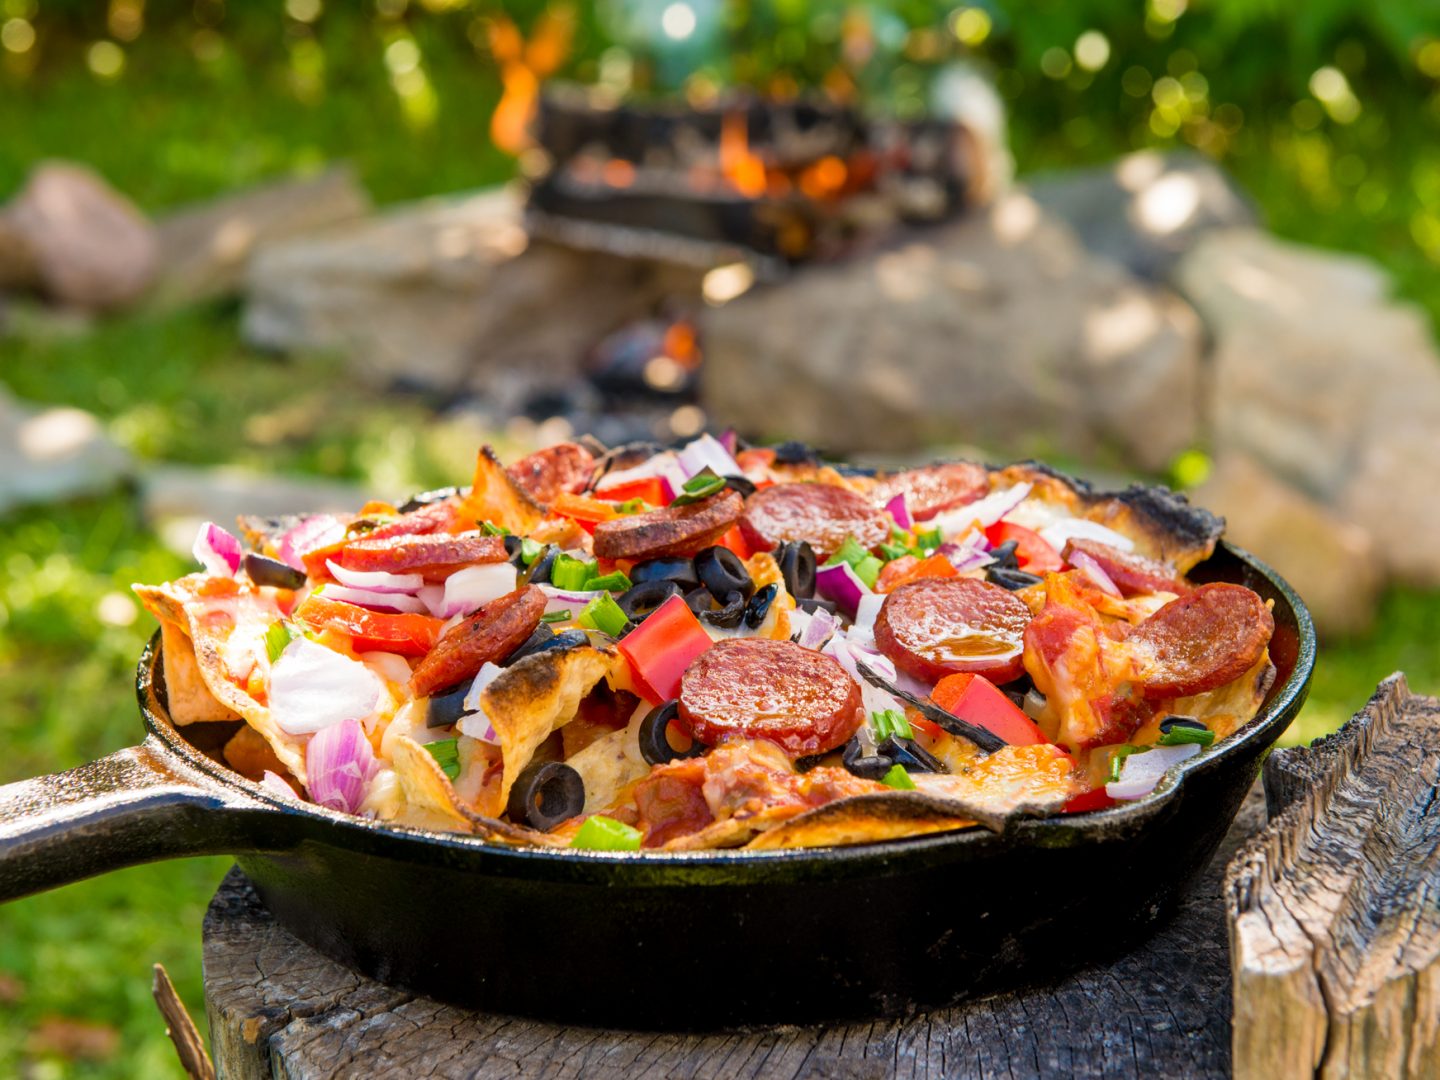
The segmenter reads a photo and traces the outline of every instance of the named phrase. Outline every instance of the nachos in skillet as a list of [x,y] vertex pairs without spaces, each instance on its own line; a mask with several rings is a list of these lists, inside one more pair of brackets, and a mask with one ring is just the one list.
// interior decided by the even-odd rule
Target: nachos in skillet
[[398,824],[475,833],[501,842],[614,850],[801,847],[866,842],[981,825],[998,830],[1012,817],[1089,811],[1148,794],[1172,763],[1206,752],[1256,715],[1275,676],[1267,651],[1273,625],[1267,602],[1239,584],[1191,584],[1185,572],[1211,553],[1224,523],[1160,488],[1101,495],[1040,466],[949,463],[887,474],[833,468],[796,445],[741,449],[705,435],[676,452],[648,446],[601,452],[565,442],[505,467],[483,448],[471,487],[426,493],[398,506],[372,501],[353,515],[240,521],[246,542],[207,522],[195,543],[205,571],[135,591],[161,622],[170,716],[178,724],[244,719],[222,752],[230,767],[286,796]]

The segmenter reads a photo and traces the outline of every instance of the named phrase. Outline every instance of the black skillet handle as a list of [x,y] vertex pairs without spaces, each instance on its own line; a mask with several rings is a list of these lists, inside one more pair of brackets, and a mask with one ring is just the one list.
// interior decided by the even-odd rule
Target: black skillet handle
[[66,884],[92,875],[160,858],[255,849],[259,820],[281,816],[258,801],[205,782],[206,777],[172,755],[152,735],[141,744],[67,771],[0,786],[0,902]]

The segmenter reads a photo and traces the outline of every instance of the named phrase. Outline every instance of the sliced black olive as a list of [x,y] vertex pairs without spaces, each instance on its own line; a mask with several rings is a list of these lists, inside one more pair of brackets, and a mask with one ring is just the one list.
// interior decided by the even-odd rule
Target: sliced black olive
[[842,754],[842,764],[852,774],[866,779],[880,780],[895,763],[887,757],[880,755],[867,726],[860,729],[847,743]]
[[413,496],[398,507],[399,512],[403,514],[412,512],[424,506],[439,502],[461,493],[461,488],[451,486],[417,494]]
[[530,765],[519,774],[509,794],[507,813],[512,820],[546,832],[564,821],[582,812],[585,800],[584,783],[579,773],[571,767],[562,763],[553,761]]
[[1015,679],[1005,683],[1001,689],[1006,696],[1015,705],[1023,710],[1026,695],[1034,690],[1034,684],[1028,673],[1023,673]]
[[504,545],[508,560],[518,568],[523,569],[523,562],[521,561],[522,537],[512,534],[506,534],[503,539]]
[[526,573],[521,575],[517,585],[534,584],[550,584],[550,574],[557,555],[561,553],[560,546],[551,543],[545,547]]
[[667,726],[678,716],[678,701],[672,701],[652,709],[642,720],[638,732],[639,749],[642,757],[648,764],[657,765],[673,760],[701,756],[708,749],[698,741],[692,740],[692,745],[686,750],[678,750],[670,743]]
[[702,612],[699,617],[702,622],[723,629],[734,629],[739,626],[744,616],[746,607],[746,600],[740,592],[731,592],[726,598],[724,606],[716,611]]
[[277,560],[254,553],[246,553],[243,559],[244,570],[254,584],[289,589],[299,589],[305,585],[307,578],[305,573]]
[[1174,728],[1183,728],[1208,731],[1208,726],[1193,717],[1176,715],[1167,717],[1160,722],[1159,728],[1162,733],[1167,733]]
[[756,493],[756,485],[746,477],[738,475],[725,475],[724,479],[727,487],[738,492],[743,498]]
[[794,767],[797,773],[803,774],[810,771],[822,763],[827,754],[817,754],[796,758],[794,761]]
[[838,607],[834,601],[813,597],[803,597],[797,599],[797,609],[812,614],[818,611],[824,611],[833,615],[837,613]]
[[991,566],[998,568],[1018,570],[1018,562],[1016,553],[1018,546],[1018,541],[1010,540],[990,550],[989,555],[994,561]]
[[656,558],[639,563],[634,566],[629,576],[636,585],[652,581],[673,581],[683,590],[687,590],[699,584],[700,580],[696,572],[694,562],[689,558]]
[[557,650],[564,650],[590,644],[591,639],[585,630],[577,628],[573,628],[546,639],[525,655],[530,655],[541,652]]
[[986,566],[986,577],[988,581],[1011,591],[1016,591],[1039,583],[1043,580],[1035,575],[1016,569],[992,566]]
[[763,624],[780,588],[777,583],[773,583],[757,591],[750,599],[746,605],[743,614],[743,620],[746,626],[752,629],[757,629]]
[[556,636],[554,632],[548,624],[540,621],[527,639],[501,662],[501,666],[507,666],[524,657],[541,650]]
[[774,461],[778,464],[802,464],[818,461],[818,457],[814,451],[804,443],[797,441],[785,441],[774,447],[775,454]]
[[702,587],[690,591],[685,598],[687,605],[693,613],[699,616],[714,610],[715,599],[708,589]]
[[728,597],[733,592],[739,592],[744,600],[749,598],[755,589],[754,583],[740,558],[731,549],[717,545],[703,549],[694,557],[694,565],[700,581],[716,597]]
[[674,580],[649,580],[637,584],[618,597],[617,604],[631,622],[639,623],[672,596],[682,595],[681,587]]
[[468,679],[455,687],[431,696],[428,702],[426,724],[427,728],[435,728],[448,727],[456,724],[465,713],[463,702],[471,687],[474,679]]
[[908,772],[944,773],[948,771],[942,762],[913,740],[895,736],[889,736],[879,744],[878,751],[881,756],[905,767]]
[[814,596],[817,571],[816,555],[807,541],[783,541],[776,550],[776,558],[788,591],[798,600]]

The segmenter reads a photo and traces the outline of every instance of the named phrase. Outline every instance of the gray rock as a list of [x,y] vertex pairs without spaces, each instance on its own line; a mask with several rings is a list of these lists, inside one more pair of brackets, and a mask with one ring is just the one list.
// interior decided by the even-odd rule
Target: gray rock
[[28,503],[57,501],[107,491],[131,472],[130,456],[110,441],[93,415],[75,408],[35,406],[21,403],[0,389],[0,513]]
[[153,227],[134,205],[88,168],[61,162],[46,162],[34,168],[21,191],[2,212],[10,244],[22,245],[33,264],[31,275],[46,295],[57,303],[88,310],[108,310],[131,304],[143,295],[153,279],[157,263],[157,243]]
[[1117,264],[1087,254],[1067,227],[1047,217],[1027,195],[1016,194],[959,222],[917,233],[907,246],[806,269],[781,286],[760,287],[704,315],[702,326],[705,353],[703,398],[716,421],[758,436],[800,438],[839,452],[902,451],[928,445],[970,440],[1012,455],[1120,456],[1128,465],[1161,469],[1197,435],[1201,330],[1192,311],[1171,295],[1140,282]]
[[312,177],[284,180],[179,210],[158,219],[159,271],[152,297],[158,302],[171,305],[233,294],[240,289],[251,256],[260,246],[362,218],[370,212],[372,202],[351,168],[341,166]]
[[1049,213],[1069,224],[1088,250],[1120,262],[1138,276],[1165,282],[1174,264],[1205,232],[1222,227],[1256,224],[1257,212],[1248,197],[1209,159],[1197,153],[1144,151],[1128,155],[1107,166],[1034,176],[1029,181],[1030,194]]

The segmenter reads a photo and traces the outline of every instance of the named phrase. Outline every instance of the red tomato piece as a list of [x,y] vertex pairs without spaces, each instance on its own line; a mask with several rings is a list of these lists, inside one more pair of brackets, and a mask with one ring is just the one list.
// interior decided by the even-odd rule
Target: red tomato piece
[[668,505],[663,482],[657,477],[649,477],[621,483],[610,487],[603,487],[595,492],[595,496],[600,499],[617,502],[626,502],[637,497],[653,507],[658,507]]
[[438,641],[443,620],[420,614],[375,612],[357,605],[312,594],[295,610],[294,619],[318,631],[329,629],[343,633],[351,637],[356,652],[377,651],[391,652],[406,656],[424,656]]
[[1039,576],[1061,570],[1064,564],[1059,553],[1035,531],[1019,525],[1007,522],[1000,522],[986,528],[985,535],[993,548],[1012,540],[1017,541],[1016,554],[1020,570]]
[[737,525],[732,527],[715,542],[720,546],[726,547],[734,553],[743,561],[749,559],[753,553],[749,545],[746,541],[740,527]]
[[634,630],[618,642],[618,648],[630,665],[637,690],[652,704],[661,704],[678,698],[682,675],[692,661],[711,646],[711,640],[681,596],[672,596],[653,612]]
[[1073,797],[1062,807],[1062,813],[1078,813],[1102,809],[1115,805],[1116,801],[1107,794],[1104,785]]
[[935,687],[930,696],[937,705],[956,716],[986,729],[1013,745],[1035,745],[1049,742],[1036,724],[992,683],[982,676],[969,673],[961,673],[945,677]]

